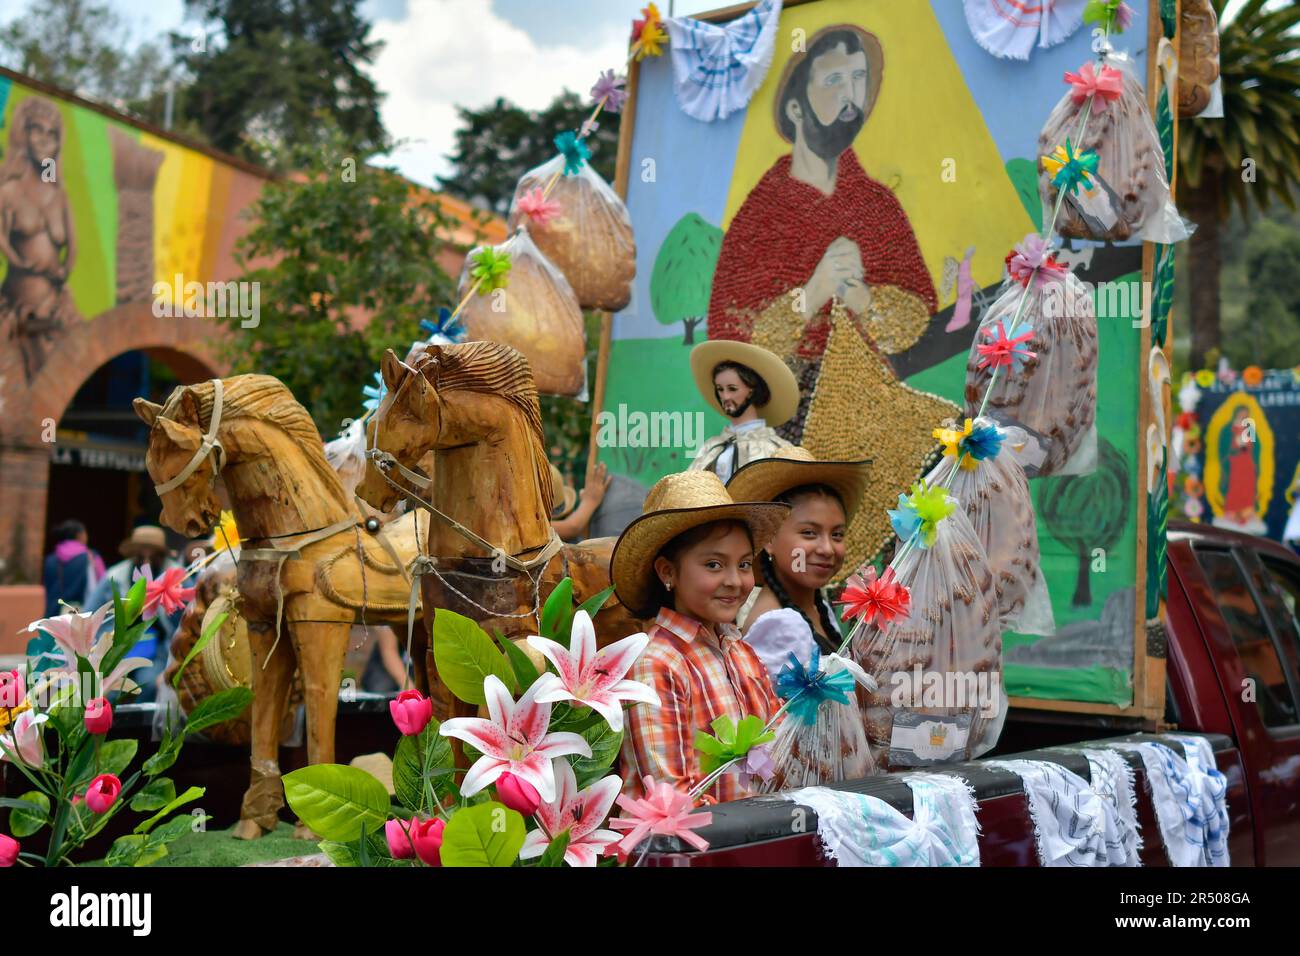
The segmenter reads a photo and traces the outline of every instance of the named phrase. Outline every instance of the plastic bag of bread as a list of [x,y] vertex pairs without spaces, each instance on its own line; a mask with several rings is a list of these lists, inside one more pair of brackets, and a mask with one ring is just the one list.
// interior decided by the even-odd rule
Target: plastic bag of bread
[[[574,175],[564,175],[564,156],[558,156],[521,176],[508,215],[511,228],[527,223],[537,246],[567,278],[582,308],[619,311],[630,302],[636,266],[636,251],[631,222],[626,206],[614,191],[587,163]],[[520,210],[520,200],[537,190],[543,193],[553,177],[556,181],[546,199],[559,205],[557,213],[533,217]]]
[[[538,249],[525,227],[496,251],[508,251],[511,263],[506,287],[472,296],[459,315],[471,339],[506,343],[519,351],[529,360],[539,393],[575,396],[586,391],[586,352],[583,316],[576,297],[564,275]],[[470,276],[479,248],[473,249],[466,258],[457,295],[463,299],[475,280]]]
[[917,543],[900,551],[881,581],[892,575],[892,583],[911,592],[904,611],[888,621],[869,616],[859,619],[850,642],[852,656],[879,687],[875,692],[860,691],[873,758],[877,766],[889,771],[973,759],[995,746],[1006,714],[1006,695],[1002,681],[1001,631],[994,577],[982,546],[963,508],[941,489],[921,490],[929,499],[929,515],[915,533]]
[[[1095,151],[1099,160],[1087,183],[1067,192],[1054,227],[1061,236],[1088,239],[1121,241],[1134,238],[1163,243],[1179,242],[1190,234],[1171,199],[1159,137],[1148,108],[1145,91],[1138,80],[1132,62],[1122,53],[1105,54],[1100,68],[1090,61],[1073,76],[1085,78],[1069,89],[1051,113],[1038,138],[1040,184],[1045,220],[1058,200],[1053,168],[1043,161],[1068,143],[1075,154]],[[1090,97],[1079,93],[1091,84],[1117,95],[1112,99],[1100,92]],[[1080,118],[1090,99],[1086,127],[1080,136]]]
[[1025,444],[1026,436],[1021,428],[1000,429],[990,418],[966,419],[960,429],[954,422],[935,433],[945,445],[945,457],[925,479],[927,486],[944,485],[961,504],[985,550],[992,573],[1002,630],[1049,636],[1056,631],[1050,598],[1040,564],[1040,554],[1034,509],[1025,472],[1010,447]]
[[875,685],[856,663],[833,654],[823,655],[798,611],[782,608],[764,613],[753,625],[749,633],[781,629],[807,634],[807,641],[783,641],[784,646],[807,647],[808,658],[792,651],[772,682],[778,696],[792,701],[768,750],[775,770],[761,789],[773,792],[863,777],[876,772],[855,690],[858,685],[874,691]]
[[[975,333],[967,363],[965,393],[965,415],[974,419],[983,412],[1001,424],[1024,428],[1031,448],[1021,459],[1031,476],[1089,472],[1092,468],[1089,451],[1094,450],[1098,354],[1098,330],[1091,291],[1063,266],[1041,271],[1027,287],[1010,280],[987,311]],[[1000,367],[986,406],[981,407],[995,367],[980,350],[1004,334],[1013,339],[1028,329],[1033,331],[1023,358],[1017,357],[1010,367]]]

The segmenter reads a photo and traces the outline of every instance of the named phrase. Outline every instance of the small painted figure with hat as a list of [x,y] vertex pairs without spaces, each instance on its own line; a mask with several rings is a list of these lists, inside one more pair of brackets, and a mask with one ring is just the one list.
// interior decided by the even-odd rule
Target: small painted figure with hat
[[[780,709],[763,665],[735,626],[736,615],[753,586],[753,562],[756,549],[763,547],[784,519],[788,506],[776,503],[736,503],[714,473],[689,471],[661,478],[647,495],[643,515],[631,523],[616,542],[611,561],[611,578],[620,600],[635,616],[654,619],[647,648],[627,677],[654,688],[662,704],[657,708],[641,703],[630,707],[622,752],[626,791],[639,795],[645,775],[687,791],[705,778],[693,742],[697,729],[710,733],[713,720],[726,715],[737,721],[751,714],[766,722]],[[747,796],[751,785],[737,772],[727,772],[703,797],[721,802]]]
[[690,469],[711,471],[724,482],[739,468],[751,461],[770,456],[775,450],[790,445],[775,429],[794,415],[799,406],[800,394],[794,375],[781,359],[767,349],[748,343],[720,340],[701,343],[691,351],[691,366],[697,388],[709,404],[732,420],[720,434],[706,441],[699,449]]

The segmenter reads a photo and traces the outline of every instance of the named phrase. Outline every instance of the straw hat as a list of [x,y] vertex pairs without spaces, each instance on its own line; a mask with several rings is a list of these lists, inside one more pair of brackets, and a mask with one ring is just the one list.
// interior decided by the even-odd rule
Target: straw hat
[[751,461],[736,471],[725,486],[737,501],[771,501],[792,488],[810,484],[824,484],[835,490],[843,503],[847,520],[851,520],[862,500],[869,478],[872,460],[848,461],[818,461],[805,447],[789,446],[776,449],[770,457]]
[[131,535],[120,544],[119,551],[124,557],[134,557],[143,549],[152,549],[166,553],[168,549],[165,533],[161,527],[148,525],[142,525],[133,529]]
[[[577,493],[571,484],[565,482],[561,473],[554,464],[550,464],[553,493],[553,500],[551,514],[552,519],[563,518],[574,509],[577,499]],[[557,496],[561,500],[554,500]]]
[[741,520],[750,528],[756,549],[761,549],[777,531],[789,510],[787,505],[769,502],[736,503],[718,477],[711,472],[699,470],[668,475],[657,482],[646,497],[642,516],[634,520],[623,532],[614,546],[611,561],[611,579],[619,599],[632,613],[645,616],[654,612],[645,608],[653,592],[653,562],[663,548],[678,535],[702,525],[721,520]]
[[799,386],[792,371],[775,353],[751,343],[727,340],[709,340],[694,346],[690,356],[690,363],[698,391],[714,409],[724,414],[715,392],[713,380],[713,369],[722,361],[731,361],[750,368],[764,380],[771,392],[768,404],[754,406],[770,426],[779,426],[792,418],[798,409],[800,398]]

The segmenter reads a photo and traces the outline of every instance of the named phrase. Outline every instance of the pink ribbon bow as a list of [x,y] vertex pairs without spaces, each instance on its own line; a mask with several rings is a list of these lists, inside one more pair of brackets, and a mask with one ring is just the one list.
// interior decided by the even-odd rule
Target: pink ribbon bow
[[1122,91],[1122,77],[1119,71],[1111,67],[1103,65],[1099,75],[1095,71],[1093,62],[1089,61],[1082,66],[1077,73],[1067,71],[1064,75],[1065,81],[1071,85],[1071,97],[1074,105],[1080,105],[1090,96],[1095,96],[1094,105],[1098,111],[1104,110],[1109,103],[1118,99]]
[[657,783],[648,775],[642,780],[646,797],[634,798],[624,795],[617,797],[617,805],[625,811],[625,815],[610,820],[609,825],[615,829],[631,831],[616,845],[620,856],[626,857],[649,835],[674,836],[701,851],[708,848],[709,843],[691,830],[711,824],[711,812],[692,813],[693,803],[690,796],[663,782]]

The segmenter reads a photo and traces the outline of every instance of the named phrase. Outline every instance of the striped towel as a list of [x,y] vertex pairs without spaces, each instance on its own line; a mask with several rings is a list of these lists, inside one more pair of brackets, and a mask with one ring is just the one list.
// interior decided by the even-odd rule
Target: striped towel
[[1226,778],[1216,768],[1212,750],[1205,738],[1165,735],[1182,745],[1186,760],[1168,746],[1157,742],[1119,743],[1111,745],[1116,748],[1137,751],[1143,761],[1159,826],[1170,862],[1173,866],[1229,866],[1228,841],[1229,823],[1226,806]]
[[988,760],[984,766],[1013,772],[1021,778],[1028,801],[1040,863],[1043,867],[1094,867],[1139,865],[1135,844],[1126,838],[1125,830],[1120,821],[1120,810],[1111,793],[1104,792],[1065,767],[1054,762],[1030,760]]
[[1028,59],[1035,43],[1041,48],[1051,47],[1064,41],[1081,26],[1086,0],[964,0],[965,15],[972,35],[979,45],[998,58]]
[[745,108],[766,75],[772,61],[782,0],[762,0],[739,18],[723,25],[702,22],[688,17],[671,18],[664,21],[669,35],[676,97],[680,108],[689,116],[708,123]]
[[818,835],[829,857],[842,867],[979,866],[978,830],[976,805],[971,788],[965,781],[952,775],[919,773],[902,775],[913,793],[913,819],[876,797],[819,787],[806,788],[781,794],[783,798],[812,808],[818,815]]

